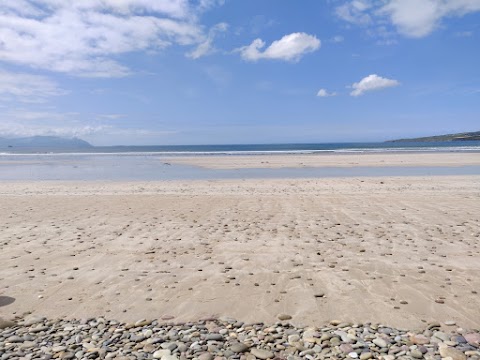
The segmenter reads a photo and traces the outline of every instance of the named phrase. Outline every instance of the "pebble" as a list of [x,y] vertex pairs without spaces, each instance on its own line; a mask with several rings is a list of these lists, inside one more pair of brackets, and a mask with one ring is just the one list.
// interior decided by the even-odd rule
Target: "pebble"
[[381,348],[386,348],[388,345],[388,343],[384,340],[380,338],[375,338],[372,342],[376,345]]
[[454,348],[450,347],[440,347],[440,355],[444,358],[450,358],[453,360],[466,360],[466,355],[462,352]]
[[11,327],[15,326],[15,322],[8,320],[7,320],[0,318],[0,330]]
[[293,319],[291,318],[293,317],[287,314],[279,314],[277,318],[282,321]]
[[211,340],[220,341],[224,340],[223,336],[220,334],[209,334],[207,335],[206,335],[205,339],[207,340]]
[[425,336],[420,334],[418,334],[410,336],[410,340],[413,344],[420,345],[428,344],[430,341],[430,339]]
[[161,359],[162,357],[166,355],[170,355],[171,353],[171,351],[167,349],[161,349],[163,350],[158,350],[153,353],[153,358],[157,359]]
[[480,333],[466,333],[468,334],[464,334],[463,336],[468,343],[473,346],[478,347],[476,348],[480,347]]
[[230,350],[235,353],[242,353],[248,350],[249,348],[248,346],[242,343],[236,343],[232,345],[231,344]]
[[274,356],[273,352],[266,350],[256,348],[252,348],[250,351],[250,353],[256,357],[256,358],[264,360],[271,358],[275,357]]
[[365,352],[361,354],[360,355],[360,360],[367,360],[372,358],[373,356],[373,354],[369,352]]
[[423,354],[420,350],[416,349],[414,349],[410,351],[410,355],[414,358],[418,359],[422,359],[424,358]]
[[440,323],[431,323],[421,332],[416,333],[370,323],[356,324],[334,320],[328,325],[321,327],[303,327],[280,321],[270,325],[261,323],[245,324],[232,318],[208,319],[186,323],[165,323],[161,320],[142,320],[127,324],[100,318],[77,320],[49,320],[37,317],[15,318],[16,325],[0,329],[0,360],[21,359],[91,359],[95,358],[129,360],[157,359],[164,360],[225,360],[230,358],[238,360],[275,359],[297,360],[304,359],[381,359],[385,360],[408,359],[419,359],[480,360],[480,330],[457,329],[448,333],[439,331]]

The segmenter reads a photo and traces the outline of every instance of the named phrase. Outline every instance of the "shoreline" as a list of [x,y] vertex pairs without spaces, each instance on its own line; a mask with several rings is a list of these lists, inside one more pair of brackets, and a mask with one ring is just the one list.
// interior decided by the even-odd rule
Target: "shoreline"
[[437,153],[421,154],[341,154],[301,155],[209,156],[181,157],[139,156],[85,156],[79,157],[51,156],[47,159],[40,157],[34,161],[29,158],[0,160],[0,182],[21,181],[109,181],[114,182],[143,181],[223,180],[234,179],[240,181],[246,179],[299,179],[306,178],[313,179],[369,177],[434,176],[480,175],[480,154],[450,153],[443,154]]

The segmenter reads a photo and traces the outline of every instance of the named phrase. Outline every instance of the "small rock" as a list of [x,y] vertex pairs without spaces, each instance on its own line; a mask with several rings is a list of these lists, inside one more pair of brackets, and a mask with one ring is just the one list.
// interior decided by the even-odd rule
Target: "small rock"
[[352,352],[353,352],[353,348],[352,345],[348,344],[341,344],[340,347],[339,347],[342,352],[348,354]]
[[480,347],[480,333],[470,333],[463,335],[463,336],[467,342],[471,345],[476,347]]
[[256,358],[264,360],[275,357],[274,356],[274,353],[270,351],[256,348],[252,348],[250,351],[250,353],[256,357]]
[[231,345],[230,350],[235,353],[242,353],[248,350],[249,348],[248,346],[242,343],[235,343]]
[[277,318],[282,321],[293,319],[291,318],[293,317],[287,314],[279,314]]
[[367,360],[372,358],[373,357],[372,353],[368,352],[363,352],[365,353],[360,354],[360,360]]
[[0,330],[15,326],[16,324],[15,322],[8,320],[7,320],[0,318]]
[[211,333],[212,334],[207,334],[205,337],[206,340],[223,341],[224,339],[222,335],[221,334]]
[[430,339],[425,336],[420,334],[418,334],[410,336],[410,340],[413,344],[420,345],[428,344],[430,341]]
[[161,360],[179,360],[177,356],[175,355],[166,355],[162,356]]
[[153,353],[153,358],[156,359],[160,359],[164,356],[166,355],[170,355],[171,353],[171,351],[167,349],[162,349],[164,350],[158,350]]
[[424,356],[423,355],[421,351],[417,349],[413,349],[415,350],[411,350],[410,353],[411,356],[416,359],[423,359]]
[[453,360],[466,360],[466,355],[462,352],[454,348],[450,347],[440,347],[439,351],[441,356],[444,358],[450,357]]
[[198,360],[213,360],[214,356],[210,353],[208,352],[206,352],[204,353],[199,356],[198,355]]
[[374,338],[372,342],[376,345],[381,348],[385,348],[389,345],[388,344],[384,339],[378,338]]
[[40,323],[44,321],[44,318],[36,316],[30,316],[24,320],[24,324],[25,326],[29,326]]

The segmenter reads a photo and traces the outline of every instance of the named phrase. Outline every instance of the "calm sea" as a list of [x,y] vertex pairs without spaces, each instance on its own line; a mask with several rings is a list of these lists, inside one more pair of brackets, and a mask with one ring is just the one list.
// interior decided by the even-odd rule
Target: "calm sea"
[[253,156],[263,154],[277,155],[286,154],[297,154],[348,153],[417,152],[451,152],[476,153],[480,154],[480,140],[466,142],[422,143],[346,143],[324,144],[286,144],[264,145],[206,145],[184,146],[137,146],[95,147],[83,149],[16,149],[12,148],[0,149],[0,181],[85,181],[89,180],[126,181],[150,181],[204,179],[291,178],[349,177],[362,176],[416,176],[439,175],[480,175],[480,166],[446,167],[403,167],[301,168],[213,170],[193,166],[170,164],[168,159],[177,156],[187,155],[194,156],[206,155],[211,156],[227,155],[231,156],[246,155]]
[[447,152],[466,152],[475,151],[480,152],[480,141],[456,141],[454,142],[388,142],[366,143],[323,143],[301,144],[262,144],[240,145],[186,145],[164,146],[116,146],[94,147],[81,149],[19,148],[0,148],[0,154],[43,154],[50,153],[55,154],[66,153],[110,154],[133,153],[152,153],[171,156],[180,155],[247,155],[279,153],[299,153],[336,152],[340,153],[359,152],[432,152],[440,151]]

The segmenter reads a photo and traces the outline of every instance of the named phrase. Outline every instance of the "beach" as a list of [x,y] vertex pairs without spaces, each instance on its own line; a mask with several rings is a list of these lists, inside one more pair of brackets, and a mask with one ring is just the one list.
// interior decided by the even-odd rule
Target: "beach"
[[245,360],[268,359],[428,359],[478,360],[480,356],[480,242],[480,160],[477,153],[316,154],[208,156],[83,155],[6,158],[0,183],[0,359],[78,359]]
[[318,167],[327,168],[382,167],[447,167],[476,166],[480,165],[480,157],[478,150],[470,152],[444,152],[440,153],[431,151],[420,152],[416,151],[400,152],[393,149],[390,153],[383,151],[376,153],[355,152],[351,150],[341,153],[318,153],[310,154],[306,153],[283,155],[262,154],[253,156],[249,155],[197,156],[179,156],[167,160],[173,164],[192,165],[210,169],[237,169],[260,168],[266,169]]
[[102,317],[124,321],[165,318],[180,322],[211,318],[229,317],[248,322],[274,323],[280,314],[288,314],[294,324],[316,325],[327,324],[333,319],[357,323],[372,322],[410,329],[424,326],[431,321],[450,322],[466,328],[480,328],[480,260],[480,176],[439,176],[435,177],[408,177],[303,179],[137,182],[4,182],[0,184],[0,261],[2,265],[0,317],[8,319],[32,314],[49,318],[77,318]]

